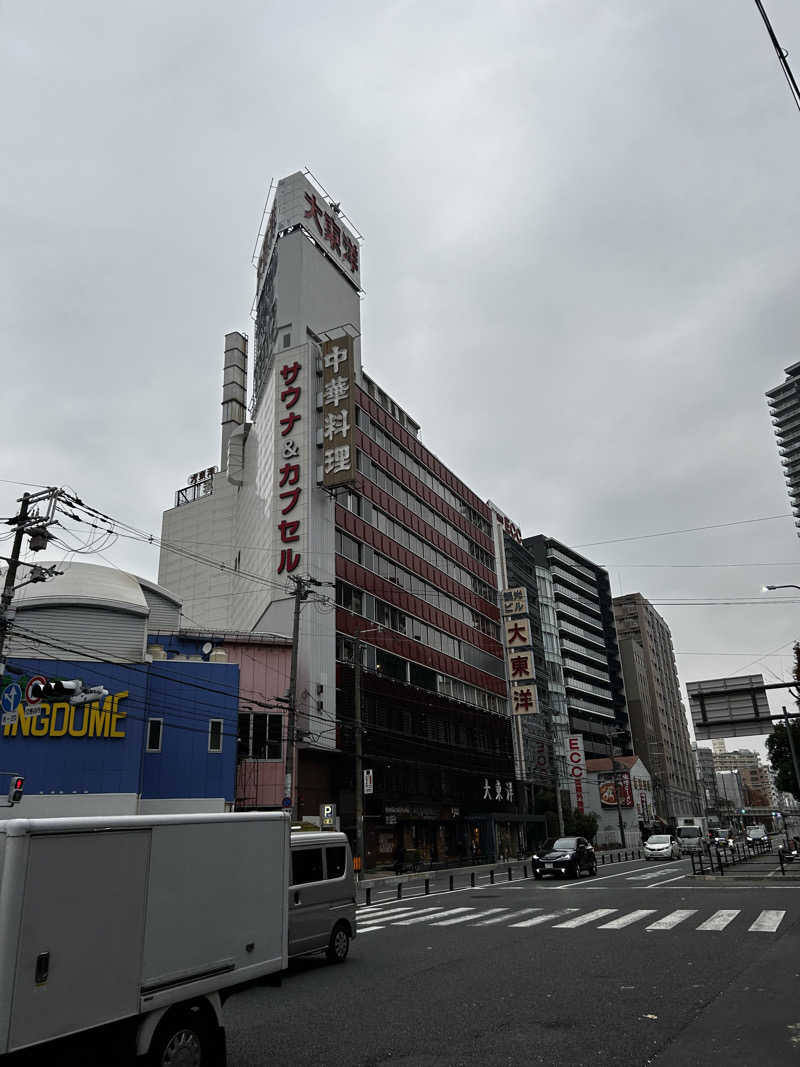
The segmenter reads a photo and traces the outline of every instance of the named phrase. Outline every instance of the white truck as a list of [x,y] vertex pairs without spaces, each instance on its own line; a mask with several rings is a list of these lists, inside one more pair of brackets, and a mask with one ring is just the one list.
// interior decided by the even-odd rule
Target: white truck
[[690,816],[677,816],[675,834],[682,853],[686,854],[695,851],[699,851],[708,833],[708,823],[706,817],[694,815]]
[[[288,814],[256,813],[33,819],[0,821],[0,1055],[82,1034],[106,1047],[104,1063],[121,1063],[119,1048],[154,1064],[225,1064],[222,999],[229,988],[282,970],[287,966],[287,890],[290,866],[290,826]],[[58,1044],[53,1050],[53,1062],[61,1062]]]

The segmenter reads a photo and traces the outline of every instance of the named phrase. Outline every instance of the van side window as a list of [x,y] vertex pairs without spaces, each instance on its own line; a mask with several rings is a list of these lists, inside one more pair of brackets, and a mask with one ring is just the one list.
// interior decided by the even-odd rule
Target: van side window
[[328,879],[340,878],[344,875],[346,863],[346,850],[345,846],[332,846],[326,848],[327,876]]
[[323,879],[322,848],[315,849],[300,849],[292,851],[292,884],[296,885],[324,880]]

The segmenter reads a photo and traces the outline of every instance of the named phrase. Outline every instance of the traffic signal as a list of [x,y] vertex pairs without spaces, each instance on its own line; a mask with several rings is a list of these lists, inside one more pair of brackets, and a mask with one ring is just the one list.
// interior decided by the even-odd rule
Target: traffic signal
[[35,682],[30,686],[30,697],[32,701],[50,703],[56,701],[71,701],[83,692],[83,682],[79,680],[49,680],[43,683]]
[[10,805],[21,802],[23,794],[25,777],[20,775],[11,777],[8,793],[8,800]]

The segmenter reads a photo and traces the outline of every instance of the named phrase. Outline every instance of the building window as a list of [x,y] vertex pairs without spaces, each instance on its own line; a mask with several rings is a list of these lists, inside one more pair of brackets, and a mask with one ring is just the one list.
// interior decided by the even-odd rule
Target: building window
[[238,716],[238,755],[240,759],[247,758],[262,760],[278,761],[282,759],[283,751],[283,714],[245,713]]
[[223,742],[223,719],[210,719],[209,726],[208,751],[212,753],[218,753],[222,752]]
[[161,752],[163,727],[163,719],[159,718],[149,718],[147,724],[147,737],[146,752]]

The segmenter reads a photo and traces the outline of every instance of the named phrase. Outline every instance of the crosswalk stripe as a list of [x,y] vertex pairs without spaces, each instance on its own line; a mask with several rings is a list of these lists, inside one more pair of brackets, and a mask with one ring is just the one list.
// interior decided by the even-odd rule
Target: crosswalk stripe
[[654,914],[656,909],[638,909],[626,915],[611,921],[600,926],[599,929],[620,929],[630,925],[649,915]]
[[435,921],[430,925],[437,926],[446,926],[458,924],[491,915],[501,912],[505,912],[509,909],[498,907],[473,914],[464,915],[442,921]]
[[[436,906],[423,909],[412,909],[406,913],[400,913],[396,916],[388,916],[385,921],[389,922],[399,921],[402,919],[408,919],[419,916],[431,916],[434,914],[442,912],[442,906]],[[383,921],[383,917],[375,917],[375,921]]]
[[699,931],[722,931],[741,911],[737,909],[727,910],[722,909],[716,912],[706,921],[696,928]]
[[764,910],[748,929],[748,932],[775,932],[785,916],[786,912],[779,910]]
[[372,925],[374,926],[361,927],[357,928],[357,935],[359,936],[362,934],[383,930],[385,926],[379,925]]
[[696,913],[697,909],[677,909],[663,918],[647,926],[645,931],[654,931],[671,930],[685,920]]
[[578,916],[562,923],[556,924],[555,928],[573,929],[611,914],[619,910],[615,908],[600,908],[583,915]]
[[550,913],[533,917],[533,918],[516,923],[511,924],[511,928],[527,928],[541,924],[552,919],[560,918],[565,915],[578,910],[577,908],[566,908]]
[[533,913],[542,910],[534,907],[522,909],[511,913],[476,923],[479,926],[493,925]]
[[420,922],[426,922],[431,920],[434,916],[428,912],[434,911],[436,919],[467,911],[473,911],[474,909],[467,907],[461,907],[443,911],[436,909],[427,909],[425,914],[420,913],[414,917],[393,922],[392,925],[411,925]]
[[367,915],[357,912],[357,918],[361,918],[366,922],[370,922],[374,920],[381,920],[390,917],[398,917],[402,915],[408,915],[416,910],[412,907],[407,907],[403,908],[398,908],[383,912],[375,912]]

